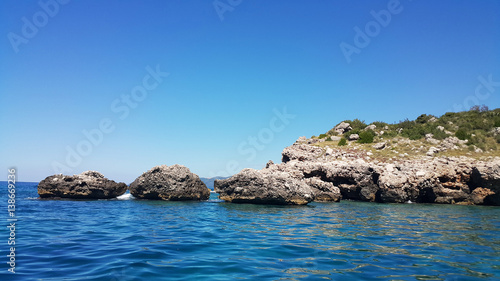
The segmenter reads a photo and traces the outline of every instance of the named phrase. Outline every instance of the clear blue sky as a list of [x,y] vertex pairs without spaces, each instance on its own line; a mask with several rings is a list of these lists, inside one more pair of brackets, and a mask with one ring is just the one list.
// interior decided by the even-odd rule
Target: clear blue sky
[[[459,111],[478,102],[493,108],[500,107],[500,7],[500,1],[427,1],[423,0],[379,1],[270,1],[256,0],[184,1],[70,1],[64,5],[52,0],[31,1],[0,1],[0,55],[1,153],[0,167],[7,178],[7,167],[17,167],[20,181],[39,181],[55,172],[55,167],[65,167],[64,174],[79,173],[86,170],[98,170],[109,178],[128,183],[155,165],[182,163],[201,176],[212,176],[240,170],[245,167],[262,168],[269,159],[280,162],[282,149],[304,135],[310,137],[327,131],[341,120],[359,118],[367,122],[378,121],[394,122],[408,118],[413,119],[423,113],[441,115],[448,111]],[[493,80],[488,87],[482,86],[478,77]],[[92,142],[84,135],[83,130],[96,133]],[[289,118],[278,119],[276,111],[283,113],[285,107]],[[352,53],[345,56],[342,45]],[[148,73],[158,71],[155,79]]]

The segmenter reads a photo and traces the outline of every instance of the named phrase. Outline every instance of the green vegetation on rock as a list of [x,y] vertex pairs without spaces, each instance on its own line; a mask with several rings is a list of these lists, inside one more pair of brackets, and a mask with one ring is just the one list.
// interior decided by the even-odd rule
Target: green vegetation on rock
[[[351,120],[344,120],[325,133],[321,134],[318,138],[327,140],[316,145],[321,146],[330,145],[335,141],[338,146],[350,145],[354,143],[361,145],[385,142],[392,150],[396,151],[395,147],[399,147],[397,151],[412,154],[426,154],[428,149],[432,146],[437,147],[441,154],[445,152],[450,155],[457,155],[486,152],[490,155],[500,155],[500,108],[491,110],[484,106],[474,106],[469,111],[459,112],[449,112],[439,117],[423,113],[414,120],[406,119],[392,124],[381,121],[376,121],[369,124],[362,120],[357,119]],[[360,138],[350,136],[356,133]],[[343,137],[337,142],[338,138],[334,135]],[[347,124],[341,124],[347,122],[350,127],[346,129]],[[337,126],[344,128],[339,130]],[[371,150],[371,146],[365,146]]]

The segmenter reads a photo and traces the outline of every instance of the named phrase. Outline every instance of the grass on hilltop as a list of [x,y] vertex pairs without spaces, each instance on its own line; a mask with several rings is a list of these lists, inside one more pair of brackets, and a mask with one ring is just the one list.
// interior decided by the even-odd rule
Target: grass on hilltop
[[[458,156],[462,155],[473,156],[500,156],[500,134],[494,135],[493,130],[500,126],[500,109],[489,110],[486,106],[474,106],[468,111],[455,113],[449,112],[439,117],[423,114],[414,120],[404,120],[391,124],[379,121],[368,124],[358,119],[342,121],[350,124],[352,130],[343,134],[340,143],[338,140],[332,141],[331,137],[338,135],[334,128],[323,134],[319,135],[319,139],[326,138],[325,142],[317,143],[318,146],[342,146],[362,148],[372,151],[374,156],[387,157],[401,157],[406,153],[409,157],[413,155],[424,155],[431,146],[437,146],[425,141],[426,134],[432,134],[434,139],[441,140],[451,136],[467,141],[466,148],[438,153],[444,156]],[[388,143],[388,147],[382,150],[374,150],[371,143],[384,142]],[[356,142],[346,141],[351,134],[357,134],[361,137]],[[366,128],[370,125],[376,125],[374,131]],[[476,152],[476,148],[482,149],[483,153]]]

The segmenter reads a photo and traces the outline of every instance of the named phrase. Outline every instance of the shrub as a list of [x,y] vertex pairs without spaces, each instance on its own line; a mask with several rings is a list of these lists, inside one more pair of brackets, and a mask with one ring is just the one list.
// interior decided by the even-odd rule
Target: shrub
[[360,143],[373,143],[374,137],[375,137],[375,133],[371,130],[366,130],[368,131],[363,131],[359,133],[359,137],[360,137],[357,142]]
[[467,132],[465,129],[461,128],[460,129],[456,131],[455,135],[458,139],[462,140],[471,139],[471,135],[468,133]]
[[397,136],[398,134],[396,130],[389,130],[385,131],[384,129],[384,134],[380,137],[388,138],[392,138]]
[[494,122],[494,127],[500,127],[500,117],[495,117]]
[[417,140],[423,138],[427,132],[425,130],[422,126],[414,126],[416,127],[412,127],[404,129],[403,130],[401,134],[402,134],[402,136],[406,137],[412,140]]
[[432,133],[434,137],[434,139],[441,140],[443,140],[448,137],[448,133],[447,135],[444,131],[438,130],[433,131]]
[[338,146],[343,146],[347,145],[347,140],[345,138],[341,138],[339,142],[338,141]]
[[420,115],[416,120],[415,119],[416,123],[422,124],[427,123],[433,116],[431,115],[424,114]]
[[365,122],[358,119],[353,119],[355,120],[346,120],[343,122],[349,123],[353,131],[354,130],[360,130],[364,129],[367,125]]
[[374,125],[379,129],[383,129],[384,127],[390,125],[387,123],[379,121],[375,121],[375,122],[370,123]]
[[399,122],[397,127],[400,128],[405,129],[409,129],[414,127],[415,125],[415,121],[410,121],[409,119],[405,119],[405,120]]
[[320,139],[326,138],[328,136],[325,134],[321,134],[317,137]]

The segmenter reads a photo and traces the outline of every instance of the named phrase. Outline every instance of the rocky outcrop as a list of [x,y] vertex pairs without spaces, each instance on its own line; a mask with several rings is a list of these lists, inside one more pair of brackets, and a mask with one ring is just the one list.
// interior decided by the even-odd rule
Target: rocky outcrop
[[215,181],[215,192],[219,193],[219,198],[226,201],[236,203],[276,204],[285,205],[303,205],[311,202],[314,198],[313,193],[309,186],[302,181],[292,178],[289,174],[282,172],[269,173],[264,170],[260,171],[252,169],[244,169],[239,173],[228,179]]
[[351,141],[359,140],[360,137],[359,134],[352,134],[348,136],[348,140]]
[[78,175],[68,176],[60,174],[47,177],[38,184],[38,193],[41,198],[59,198],[82,199],[108,199],[117,197],[125,193],[127,189],[127,185],[124,183],[117,183],[104,177],[101,173],[94,171],[87,171]]
[[[287,174],[292,178],[303,182],[310,187],[317,201],[344,199],[393,203],[415,202],[421,203],[462,204],[477,204],[500,205],[500,158],[491,158],[486,161],[480,161],[465,157],[420,157],[409,159],[400,158],[387,163],[369,159],[372,153],[361,150],[343,148],[343,149],[322,148],[303,144],[295,144],[283,150],[283,163],[279,164],[267,165],[264,170],[271,175],[278,172]],[[463,145],[452,136],[447,143],[458,145]],[[434,156],[435,152],[429,154]]]
[[187,167],[180,165],[175,165],[171,166],[161,165],[162,166],[157,166],[144,173],[131,183],[130,188],[130,193],[135,197],[141,199],[164,200],[178,201],[189,200],[208,200],[210,195],[210,191],[197,175],[191,172]]
[[282,162],[287,162],[291,160],[308,161],[313,161],[323,154],[323,149],[315,146],[311,146],[306,144],[297,144],[290,147],[285,148],[282,153]]
[[348,131],[352,130],[352,128],[349,123],[343,122],[341,122],[341,123],[337,125],[334,129],[334,130],[336,133],[341,135]]

